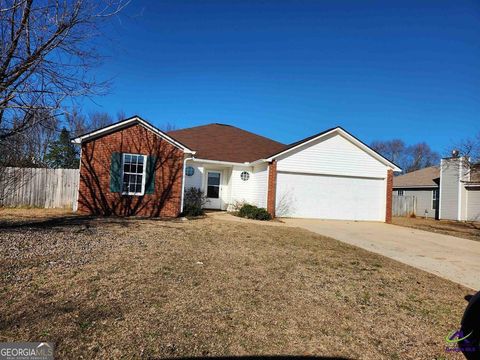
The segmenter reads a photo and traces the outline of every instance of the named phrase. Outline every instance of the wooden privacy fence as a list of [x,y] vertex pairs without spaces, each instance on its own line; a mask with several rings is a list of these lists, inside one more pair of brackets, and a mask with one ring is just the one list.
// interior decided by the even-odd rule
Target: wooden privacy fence
[[392,216],[409,216],[416,213],[416,196],[405,196],[393,195],[392,208]]
[[77,201],[78,195],[79,173],[79,169],[57,169],[35,168],[18,168],[8,167],[6,168],[0,168],[0,206],[28,206],[46,208],[73,208]]

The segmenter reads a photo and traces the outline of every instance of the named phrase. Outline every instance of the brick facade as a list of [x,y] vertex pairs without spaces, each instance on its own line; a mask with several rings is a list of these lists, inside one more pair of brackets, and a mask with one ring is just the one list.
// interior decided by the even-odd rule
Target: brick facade
[[393,187],[393,171],[394,170],[390,169],[387,172],[387,176],[386,197],[386,213],[385,222],[387,223],[391,223],[392,221],[392,207]]
[[276,192],[277,170],[277,163],[274,159],[268,166],[268,180],[267,209],[268,213],[273,217],[275,217],[276,199]]
[[[172,145],[159,136],[137,124],[82,144],[78,208],[78,212],[99,215],[167,217],[175,217],[179,215],[180,211],[183,162],[183,151]],[[110,192],[110,171],[112,155],[113,152],[156,156],[154,190],[152,194],[146,194],[142,196],[123,195],[119,192]]]

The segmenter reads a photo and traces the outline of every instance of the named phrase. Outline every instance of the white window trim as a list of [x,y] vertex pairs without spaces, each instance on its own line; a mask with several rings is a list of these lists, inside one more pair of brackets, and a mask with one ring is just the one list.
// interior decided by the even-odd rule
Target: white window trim
[[[122,195],[141,196],[143,196],[145,193],[146,170],[147,168],[147,155],[128,153],[122,153],[122,162],[121,166],[122,174],[121,181],[122,191]],[[135,156],[142,156],[144,160],[143,165],[142,182],[142,186],[141,191],[140,193],[136,192],[127,192],[123,191],[123,181],[125,172],[124,171],[124,165],[125,157],[126,155]],[[133,173],[127,172],[127,174],[134,174],[138,175],[138,173]]]

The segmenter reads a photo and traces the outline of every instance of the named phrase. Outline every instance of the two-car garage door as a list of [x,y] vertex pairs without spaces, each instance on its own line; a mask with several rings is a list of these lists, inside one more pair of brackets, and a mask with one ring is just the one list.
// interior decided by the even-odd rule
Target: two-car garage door
[[386,186],[385,179],[303,174],[297,173],[277,172],[277,181],[276,207],[278,216],[308,218],[334,219],[345,220],[363,220],[384,221],[386,206],[385,202]]

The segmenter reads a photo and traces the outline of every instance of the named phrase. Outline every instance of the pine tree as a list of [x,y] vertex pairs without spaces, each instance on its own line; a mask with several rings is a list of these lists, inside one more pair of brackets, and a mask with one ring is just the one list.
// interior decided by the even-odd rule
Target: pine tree
[[48,152],[46,156],[46,161],[49,166],[55,168],[79,168],[79,159],[77,151],[74,145],[70,141],[70,132],[64,127],[63,127],[57,140],[51,143],[49,146]]

